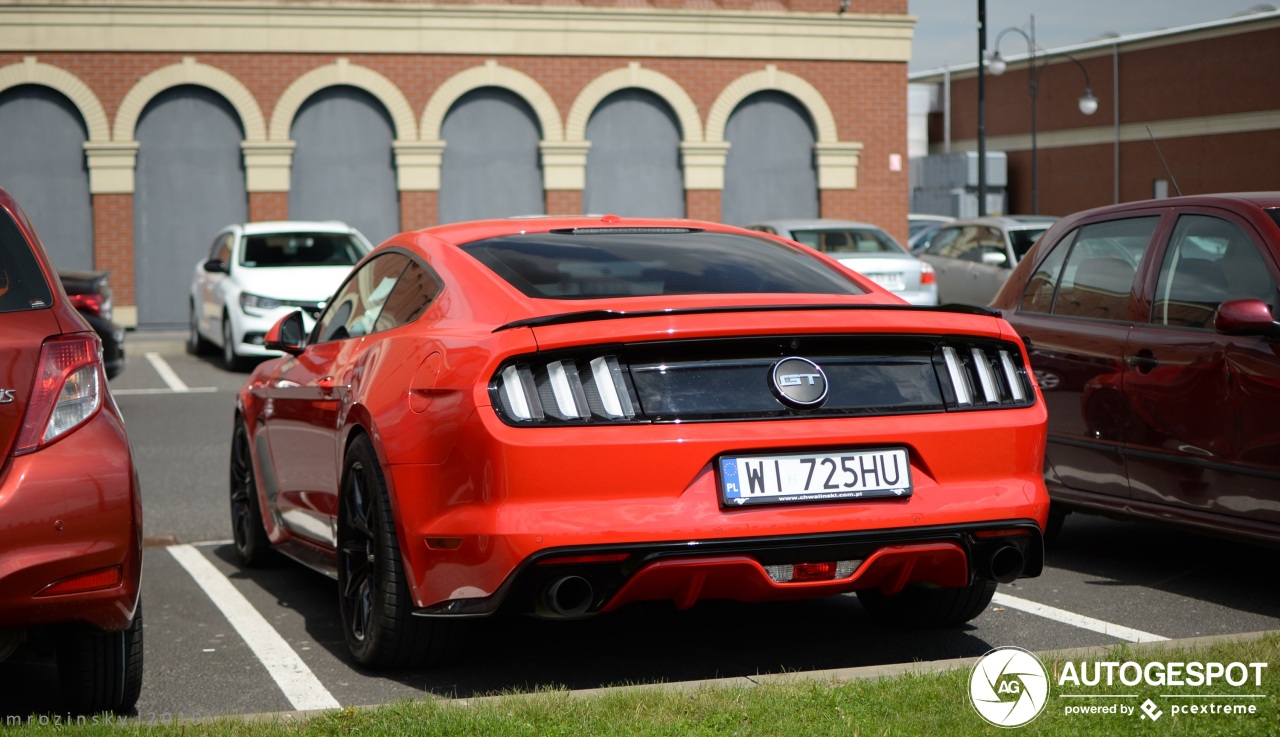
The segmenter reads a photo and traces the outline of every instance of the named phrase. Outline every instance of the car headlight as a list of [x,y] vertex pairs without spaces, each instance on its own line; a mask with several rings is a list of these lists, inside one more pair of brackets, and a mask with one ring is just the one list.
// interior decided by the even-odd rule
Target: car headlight
[[252,309],[266,311],[275,309],[284,305],[283,301],[276,299],[252,294],[245,292],[241,292],[239,300],[242,309],[247,310]]

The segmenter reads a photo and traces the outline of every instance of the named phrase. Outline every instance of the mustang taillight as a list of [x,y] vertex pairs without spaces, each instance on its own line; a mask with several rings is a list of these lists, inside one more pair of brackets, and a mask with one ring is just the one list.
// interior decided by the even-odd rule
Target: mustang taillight
[[843,560],[838,561],[811,563],[781,564],[773,564],[763,566],[766,572],[775,583],[796,583],[820,581],[841,580],[850,577],[861,564],[862,560]]
[[1025,369],[1021,365],[1020,357],[1009,348],[981,345],[948,344],[941,348],[941,374],[945,376],[944,387],[949,406],[963,409],[1005,405],[1026,405],[1033,402]]
[[490,383],[490,396],[503,419],[516,424],[576,424],[596,422],[630,422],[636,420],[637,412],[632,390],[616,357],[611,355],[600,355],[542,361],[519,361],[502,366]]

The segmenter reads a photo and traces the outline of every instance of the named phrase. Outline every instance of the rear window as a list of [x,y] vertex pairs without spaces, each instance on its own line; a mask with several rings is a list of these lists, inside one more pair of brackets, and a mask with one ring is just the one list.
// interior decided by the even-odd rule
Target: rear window
[[249,267],[316,266],[352,266],[365,255],[362,246],[350,235],[339,233],[275,233],[246,236],[240,264]]
[[0,210],[0,312],[14,312],[47,308],[52,304],[52,292],[28,243],[17,225],[6,211]]
[[589,299],[690,294],[793,293],[818,294],[863,294],[865,290],[815,259],[765,239],[733,234],[699,232],[623,232],[600,229],[590,232],[559,232],[502,236],[466,244],[462,248],[528,297],[550,299]]
[[887,234],[877,229],[840,229],[838,230],[792,230],[792,239],[821,252],[832,254],[881,253],[903,254],[905,250]]

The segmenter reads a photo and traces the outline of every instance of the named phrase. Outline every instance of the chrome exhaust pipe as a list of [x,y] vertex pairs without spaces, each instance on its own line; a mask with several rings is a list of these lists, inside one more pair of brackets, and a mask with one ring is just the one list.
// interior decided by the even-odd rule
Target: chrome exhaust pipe
[[585,615],[590,608],[593,601],[593,588],[588,580],[580,576],[572,575],[555,579],[544,590],[542,599],[546,609],[559,617],[577,617]]
[[984,577],[999,583],[1005,584],[1013,582],[1022,574],[1025,564],[1025,557],[1020,548],[1014,545],[1003,545],[992,552],[985,560],[983,568]]

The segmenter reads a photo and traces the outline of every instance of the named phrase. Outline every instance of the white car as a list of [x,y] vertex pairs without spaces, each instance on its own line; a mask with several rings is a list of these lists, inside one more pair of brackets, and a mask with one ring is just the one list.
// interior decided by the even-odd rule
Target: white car
[[909,303],[928,306],[938,304],[937,287],[933,267],[914,256],[882,229],[872,224],[830,219],[781,219],[758,222],[744,227],[781,236],[827,254],[851,269],[865,276]]
[[196,264],[190,292],[188,351],[192,353],[210,352],[220,347],[224,363],[229,369],[240,369],[247,358],[280,355],[263,346],[265,333],[284,315],[301,307],[309,331],[317,314],[358,261],[371,250],[371,245],[357,230],[341,222],[278,221],[228,225],[216,235],[207,257]]

